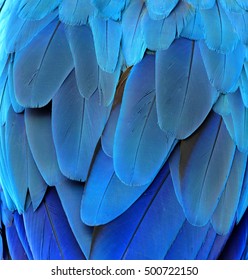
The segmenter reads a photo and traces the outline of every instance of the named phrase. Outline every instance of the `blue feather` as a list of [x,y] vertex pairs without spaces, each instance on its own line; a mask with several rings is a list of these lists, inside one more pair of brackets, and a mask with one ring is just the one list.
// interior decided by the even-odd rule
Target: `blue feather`
[[201,53],[206,69],[208,76],[210,81],[217,90],[224,93],[228,92],[232,92],[236,91],[238,86],[238,82],[242,69],[245,57],[245,50],[243,45],[239,44],[235,50],[226,54],[222,54],[211,50],[203,43],[201,43],[200,46]]
[[116,128],[120,112],[120,105],[117,105],[111,112],[110,116],[107,123],[102,136],[101,139],[101,145],[103,150],[106,155],[113,158],[113,151],[115,135]]
[[247,256],[248,249],[247,245],[248,233],[248,212],[247,210],[242,219],[239,223],[234,229],[234,230],[223,251],[220,257],[220,259],[229,260],[235,260],[246,259],[247,261],[248,254]]
[[53,189],[49,189],[51,190],[46,194],[46,197],[40,206],[34,213],[31,205],[27,211],[24,215],[24,223],[26,231],[29,244],[33,255],[35,259],[83,259],[84,256],[72,234],[71,230],[67,221],[59,200],[56,193]]
[[159,0],[158,1],[146,0],[146,3],[149,14],[151,18],[155,20],[162,19],[169,16],[169,15],[173,10],[176,6],[179,1],[180,0],[173,0],[169,1]]
[[57,22],[53,22],[38,35],[28,46],[16,54],[14,66],[14,83],[17,101],[21,105],[25,107],[41,107],[45,105],[49,102],[61,85],[68,74],[69,74],[73,67],[73,62],[69,46],[66,39],[62,25]]
[[33,259],[33,256],[31,252],[29,244],[27,239],[25,227],[24,228],[23,216],[18,214],[16,211],[15,210],[14,215],[13,213],[14,218],[13,222],[20,240],[21,244],[22,244],[24,251],[25,249],[25,254],[26,254],[28,259],[31,260]]
[[123,16],[121,24],[123,32],[122,33],[122,51],[127,65],[129,66],[133,65],[137,63],[141,60],[144,55],[146,48],[142,31],[142,18],[144,13],[143,8],[144,10],[144,4],[139,0],[133,0],[127,8]]
[[90,16],[92,16],[93,12],[93,7],[90,5],[89,0],[63,0],[59,8],[59,16],[60,20],[66,24],[71,25],[77,25],[86,24],[88,21]]
[[82,26],[66,26],[66,33],[72,54],[74,62],[76,79],[78,88],[80,93],[83,97],[88,98],[95,92],[98,86],[98,66],[96,57],[94,44],[93,37],[91,30],[86,24]]
[[27,0],[21,0],[18,11],[18,15],[22,18],[25,19],[38,20],[43,18],[57,8],[62,1],[63,0],[35,0],[31,1]]
[[244,176],[247,160],[247,155],[236,150],[231,169],[225,188],[223,192],[213,215],[212,219],[212,223],[214,228],[217,233],[222,235],[227,234],[230,230],[236,217],[236,213],[239,201],[243,183]]
[[104,153],[101,149],[97,155],[92,168],[91,173],[86,183],[81,206],[81,218],[84,223],[90,225],[98,225],[107,223],[113,220],[127,210],[140,196],[147,188],[150,185],[140,186],[134,188],[126,185],[119,180],[115,173],[113,165],[113,160],[104,154]]
[[240,221],[244,214],[247,208],[248,204],[248,174],[247,169],[248,171],[247,167],[246,169],[243,182],[242,191],[240,197],[239,206],[238,204],[237,213],[237,223],[240,222]]
[[247,120],[248,122],[248,116],[247,112],[248,108],[246,108],[243,104],[241,96],[239,89],[238,91],[234,93],[227,96],[228,102],[230,108],[230,112],[232,120],[233,128],[233,133],[230,133],[230,134],[234,140],[237,146],[240,151],[245,153],[248,152],[248,143],[247,139],[248,133]]
[[63,174],[67,176],[68,178],[81,181],[85,181],[87,177],[94,154],[95,149],[103,131],[110,112],[111,106],[107,107],[99,105],[98,92],[94,93],[88,101],[78,93],[74,70],[68,77],[56,95],[53,99],[52,108],[52,126],[54,142],[60,168]]
[[201,0],[187,0],[188,3],[199,9],[209,9],[213,7],[215,3],[215,0],[203,0],[205,1]]
[[205,10],[204,8],[201,12],[204,28],[206,35],[205,39],[207,45],[209,49],[217,51],[222,53],[226,53],[234,51],[237,46],[238,41],[238,37],[234,30],[230,21],[222,7],[217,3],[216,3],[213,8]]
[[36,209],[40,203],[43,198],[44,193],[46,189],[46,185],[41,175],[38,170],[31,153],[28,143],[25,130],[24,118],[23,115],[17,114],[10,108],[7,121],[6,128],[6,139],[7,161],[7,165],[10,171],[9,175],[13,190],[13,195],[12,199],[15,200],[17,208],[20,213],[24,212],[28,191],[29,190],[34,208]]
[[58,14],[54,12],[48,15],[42,19],[40,20],[34,21],[20,18],[17,13],[17,9],[19,5],[19,3],[15,2],[17,3],[13,9],[9,19],[5,30],[6,36],[5,46],[6,50],[8,53],[12,53],[18,51],[23,48],[40,32],[50,23],[54,20],[57,15]]
[[97,8],[98,12],[104,17],[106,18],[110,18],[117,21],[121,19],[121,15],[124,8],[129,4],[130,0],[118,0],[120,1],[112,0],[90,0],[92,4],[93,5]]
[[46,183],[50,186],[55,186],[61,179],[61,173],[58,164],[54,145],[52,136],[51,119],[51,114],[48,109],[33,109],[25,110],[25,124],[26,128],[27,138],[30,148],[32,155],[39,170]]
[[192,12],[193,14],[188,22],[184,27],[184,28],[181,33],[181,37],[184,37],[188,39],[195,40],[201,40],[205,38],[204,30],[203,27],[202,18],[201,14],[198,9],[196,9]]
[[141,62],[133,67],[127,81],[124,92],[120,114],[117,125],[114,143],[114,167],[117,175],[126,185],[144,185],[151,182],[155,177],[157,173],[165,161],[174,143],[174,138],[168,137],[162,132],[157,123],[157,118],[155,96],[155,59],[153,55],[147,55]]
[[26,260],[28,259],[25,251],[20,240],[14,224],[13,224],[10,226],[6,227],[6,235],[7,241],[9,245],[8,247],[11,258],[17,260]]
[[187,4],[183,2],[180,2],[175,10],[173,10],[169,16],[164,19],[158,20],[152,20],[148,14],[149,13],[145,13],[142,20],[142,27],[144,34],[145,42],[148,48],[152,50],[163,50],[169,48],[173,41],[180,36],[181,32],[191,19],[193,15],[193,9]]
[[[13,73],[13,61],[9,63],[8,74],[8,90],[10,103],[12,106],[12,107],[16,113],[20,113],[24,111],[24,107],[19,104],[16,99],[16,94],[14,86]],[[6,106],[5,104],[5,108],[8,108],[7,104]],[[13,60],[13,55],[12,58]],[[5,115],[4,113],[3,116]]]
[[83,185],[77,182],[69,180],[63,179],[56,185],[56,189],[64,211],[73,233],[85,257],[88,258],[89,256],[92,239],[92,233],[93,229],[90,227],[85,225],[81,220],[80,213],[81,201],[84,189],[83,190]]
[[97,59],[99,65],[104,71],[109,72],[114,72],[118,63],[120,49],[120,45],[122,34],[121,23],[117,22],[110,19],[106,20],[98,17],[95,17],[90,20],[90,24],[93,34],[94,41]]
[[176,188],[180,193],[181,201],[187,218],[192,224],[200,226],[205,225],[210,219],[218,203],[219,198],[224,190],[227,178],[229,174],[232,164],[235,151],[235,145],[228,133],[223,122],[219,116],[213,113],[211,113],[207,119],[199,129],[190,137],[180,143],[180,155],[173,158],[176,162],[170,164],[170,168],[177,170],[172,170],[172,175],[180,177],[172,178],[174,184],[179,184]]
[[244,66],[242,70],[239,82],[239,87],[243,103],[244,103],[245,107],[247,107],[248,109],[248,74],[248,64],[246,63],[244,63]]
[[[179,139],[184,139],[193,133],[202,123],[211,109],[217,98],[217,93],[208,80],[207,74],[203,63],[198,44],[185,39],[181,39],[175,41],[171,47],[165,51],[157,52],[156,57],[156,86],[157,90],[156,95],[156,102],[158,114],[158,121],[161,128],[166,134]],[[191,111],[193,107],[195,111]]]

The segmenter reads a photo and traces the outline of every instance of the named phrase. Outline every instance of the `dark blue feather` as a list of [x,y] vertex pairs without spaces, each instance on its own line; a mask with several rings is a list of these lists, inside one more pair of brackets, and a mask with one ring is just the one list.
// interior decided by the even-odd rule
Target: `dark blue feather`
[[32,204],[24,215],[24,222],[25,228],[32,253],[35,259],[83,259],[84,256],[77,243],[69,225],[66,219],[58,197],[54,189],[50,189],[46,195],[46,196],[39,208],[35,211],[33,211]]

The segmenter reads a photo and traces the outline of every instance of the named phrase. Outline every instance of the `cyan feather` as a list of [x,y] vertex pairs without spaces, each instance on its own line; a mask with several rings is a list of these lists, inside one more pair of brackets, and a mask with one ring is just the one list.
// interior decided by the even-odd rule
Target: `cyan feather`
[[161,0],[155,1],[150,0],[146,0],[147,7],[150,17],[155,20],[167,18],[171,12],[176,6],[179,1],[180,0],[165,1]]

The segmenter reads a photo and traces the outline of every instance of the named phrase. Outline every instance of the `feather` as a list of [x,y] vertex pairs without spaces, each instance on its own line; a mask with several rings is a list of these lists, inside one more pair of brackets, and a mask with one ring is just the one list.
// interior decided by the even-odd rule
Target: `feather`
[[71,25],[79,25],[86,24],[88,21],[90,16],[92,16],[93,12],[93,7],[90,5],[89,0],[63,0],[59,8],[59,16],[60,20],[66,24]]
[[244,10],[248,10],[248,3],[244,0],[236,0],[236,1]]
[[[182,226],[182,227],[173,242],[165,257],[165,259],[172,260],[195,259],[201,249],[202,244],[205,242],[207,234],[209,230],[209,224],[208,224],[203,227],[195,227],[186,221],[185,221]],[[194,246],[192,246],[192,247],[188,245],[189,240],[194,240]],[[210,247],[210,249],[212,245],[211,243]]]
[[40,32],[49,24],[54,20],[57,15],[58,14],[54,12],[46,16],[40,20],[34,21],[26,19],[20,18],[17,13],[17,9],[19,5],[19,2],[12,11],[5,30],[6,37],[5,44],[6,51],[9,53],[12,53],[20,50],[25,47],[29,43],[30,43],[35,36]]
[[247,142],[248,130],[247,124],[248,118],[248,108],[246,108],[243,104],[241,96],[239,89],[238,91],[234,93],[227,96],[228,102],[230,109],[231,116],[233,124],[233,134],[231,134],[231,135],[235,142],[238,148],[241,152],[248,152],[248,140]]
[[248,63],[246,62],[245,61],[241,74],[239,82],[239,87],[243,103],[244,103],[245,107],[247,107],[248,109],[248,75],[247,77],[248,71]]
[[215,3],[215,0],[203,0],[205,1],[201,0],[187,0],[185,1],[192,5],[198,9],[209,9],[213,7]]
[[213,213],[218,203],[220,197],[225,187],[226,183],[232,164],[235,151],[235,145],[230,137],[220,116],[216,115],[215,113],[211,112],[208,118],[194,134],[180,143],[180,157],[177,156],[172,159],[178,162],[171,163],[169,168],[178,168],[170,173],[173,175],[179,176],[179,178],[172,178],[174,184],[181,184],[176,186],[177,192],[180,192],[181,202],[186,216],[190,223],[194,225],[201,226],[206,225]]
[[205,38],[204,30],[203,26],[201,13],[200,13],[198,9],[196,9],[192,11],[192,15],[187,23],[184,27],[181,33],[181,37],[183,37],[192,40],[201,40]]
[[110,73],[114,72],[118,63],[120,47],[120,45],[122,34],[121,24],[118,22],[111,20],[112,19],[107,20],[97,17],[91,18],[90,24],[93,34],[97,60],[100,67],[105,71]]
[[16,204],[17,208],[20,213],[24,212],[25,208],[27,193],[29,189],[34,209],[36,209],[40,203],[43,198],[46,189],[46,185],[41,175],[40,174],[34,161],[28,144],[25,129],[24,119],[23,115],[17,114],[10,108],[7,121],[6,128],[6,140],[7,162],[9,170],[10,178],[11,182],[13,186],[14,196],[13,200],[15,199]]
[[238,41],[238,37],[234,30],[230,21],[222,7],[218,3],[211,9],[205,10],[201,10],[202,20],[204,28],[206,34],[205,41],[209,49],[217,51],[225,54],[234,51],[237,46]]
[[117,105],[111,112],[110,116],[107,123],[102,135],[101,140],[101,145],[103,150],[106,155],[113,158],[113,151],[115,135],[116,128],[120,112],[120,105]]
[[[161,171],[149,189],[122,215],[107,225],[101,226],[95,229],[93,242],[92,244],[90,257],[94,259],[159,259],[164,258],[176,235],[179,231],[185,219],[181,207],[174,207],[177,201],[173,193],[173,188],[169,173],[168,167],[166,165]],[[169,228],[167,225],[169,220],[174,221]],[[155,238],[152,237],[155,230],[158,234]],[[159,234],[157,229],[158,223],[160,226]]]
[[123,9],[129,4],[130,0],[120,0],[118,1],[114,0],[91,0],[91,2],[101,15],[106,18],[110,18],[116,21],[120,20]]
[[146,48],[146,44],[145,46],[144,39],[142,29],[142,19],[144,12],[144,4],[139,0],[133,0],[124,12],[121,24],[123,32],[122,37],[122,50],[127,66],[133,65],[137,63],[141,60],[144,55]]
[[64,211],[69,223],[73,233],[86,259],[88,259],[92,240],[92,228],[84,224],[81,219],[80,214],[81,201],[84,189],[82,184],[74,181],[63,179],[56,185],[56,189]]
[[26,0],[21,0],[18,11],[18,14],[22,19],[38,20],[43,18],[49,14],[58,7],[62,0],[32,0],[34,1]]
[[179,1],[180,0],[173,0],[169,1],[159,0],[158,1],[146,0],[146,3],[149,14],[150,17],[155,20],[163,19],[169,16],[169,15],[173,9],[175,9],[176,6]]
[[234,222],[239,201],[243,183],[244,176],[247,160],[247,155],[240,152],[236,148],[236,150],[231,169],[225,188],[222,194],[219,202],[217,208],[216,208],[212,218],[212,224],[216,232],[221,235],[227,234],[230,230]]
[[232,24],[235,31],[238,35],[239,39],[245,44],[247,45],[248,43],[248,36],[247,32],[248,24],[248,15],[247,11],[245,12],[238,12],[240,13],[234,12],[230,12],[229,11],[228,16]]
[[229,92],[234,92],[237,90],[238,82],[242,69],[244,61],[245,54],[245,50],[243,45],[239,44],[236,49],[232,52],[226,54],[222,54],[214,51],[209,50],[207,46],[203,43],[201,43],[200,46],[201,53],[208,76],[210,81],[217,90],[224,93]]
[[[0,140],[1,148],[0,150],[1,154],[0,161],[1,179],[1,183],[4,196],[3,194],[1,198],[2,201],[6,201],[7,208],[12,211],[16,210],[15,201],[15,197],[14,193],[13,186],[11,183],[7,160],[6,145],[5,133],[6,129],[5,125],[0,127],[0,136],[1,142]],[[5,214],[1,216],[5,217]]]
[[236,217],[237,223],[239,223],[243,216],[248,206],[248,171],[247,173],[248,168],[246,168],[246,169],[243,182],[242,191],[240,197],[239,206],[238,204],[237,213],[237,219]]
[[227,15],[231,12],[235,12],[236,14],[239,13],[243,12],[243,10],[237,2],[236,0],[227,1],[225,0],[219,0],[219,2],[223,9],[226,11]]
[[33,256],[31,252],[29,244],[27,239],[25,227],[24,228],[23,216],[18,214],[16,211],[12,214],[14,215],[14,219],[13,222],[17,233],[23,248],[28,259],[31,260],[33,259]]
[[85,25],[81,26],[66,26],[66,33],[72,54],[74,62],[76,79],[78,88],[80,93],[83,97],[88,98],[95,92],[98,86],[98,66],[96,57],[94,44],[93,37],[91,30],[88,26]]
[[99,76],[98,91],[100,100],[100,104],[103,106],[110,106],[113,101],[115,96],[116,90],[121,72],[121,69],[123,60],[121,57],[117,66],[114,72],[112,73],[107,72],[99,68]]
[[213,107],[214,112],[215,112],[220,115],[225,116],[229,115],[231,112],[230,106],[228,100],[228,95],[226,94],[220,94],[220,95]]
[[[23,107],[17,102],[16,98],[16,94],[14,86],[13,77],[13,57],[12,55],[12,60],[9,64],[8,71],[8,81],[7,85],[8,87],[9,99],[12,106],[12,107],[16,113],[20,113],[24,111],[24,107]],[[8,108],[8,106],[4,106],[7,108]]]
[[[202,123],[208,114],[217,98],[217,93],[209,82],[197,43],[185,39],[181,39],[175,41],[171,47],[165,51],[157,52],[156,57],[156,86],[157,90],[156,95],[156,102],[158,114],[158,121],[161,128],[166,134],[179,139],[184,139],[193,133]],[[195,107],[194,111],[191,110]]]
[[248,250],[247,246],[248,230],[248,209],[239,223],[234,229],[234,230],[223,251],[220,257],[220,259],[229,260],[234,260],[247,259],[247,254]]
[[94,93],[88,101],[82,97],[78,91],[75,79],[74,70],[68,77],[56,95],[53,99],[52,108],[52,128],[55,147],[61,172],[68,178],[81,181],[85,181],[87,177],[95,149],[103,131],[110,112],[111,106],[108,107],[100,106],[97,92]]
[[20,240],[18,235],[14,224],[13,224],[10,226],[6,227],[6,236],[8,244],[8,248],[10,253],[11,258],[17,260],[27,260],[27,256]]
[[24,214],[24,223],[28,239],[32,253],[35,259],[83,259],[84,256],[79,247],[72,234],[71,230],[67,221],[59,200],[57,195],[54,189],[50,189],[42,203],[39,208],[34,212],[31,205]]
[[51,114],[47,107],[40,109],[25,109],[25,122],[27,137],[30,148],[32,154],[36,164],[40,172],[46,183],[50,186],[55,186],[61,179],[61,173],[58,165],[57,158],[52,136],[51,119]]
[[140,196],[147,188],[149,185],[142,186],[133,188],[122,183],[118,178],[115,173],[113,165],[113,160],[104,154],[104,153],[101,149],[97,155],[95,160],[89,177],[86,183],[81,205],[81,216],[83,223],[90,225],[99,225],[107,223],[119,216],[127,210]]
[[25,107],[41,107],[45,105],[49,102],[61,85],[66,77],[71,71],[73,66],[73,62],[69,46],[66,39],[62,25],[56,22],[54,22],[48,26],[34,38],[28,46],[16,54],[14,66],[14,83],[17,101],[21,105]]
[[7,71],[1,75],[0,84],[0,111],[1,115],[0,120],[1,125],[4,125],[6,122],[8,111],[11,104],[10,96],[9,92],[8,81],[9,79],[7,75]]
[[152,50],[161,50],[168,49],[174,40],[179,37],[183,29],[189,22],[193,15],[193,9],[187,4],[183,2],[180,2],[175,10],[173,10],[169,16],[163,19],[159,20],[154,20],[149,17],[148,13],[145,13],[142,20],[142,30],[143,28],[145,42],[148,48]]
[[165,133],[161,131],[157,123],[157,118],[155,96],[155,59],[153,55],[147,55],[141,62],[133,67],[127,80],[122,101],[122,105],[116,129],[114,144],[114,167],[117,175],[126,185],[144,185],[151,182],[154,178],[166,159],[174,142],[174,138],[167,137]]

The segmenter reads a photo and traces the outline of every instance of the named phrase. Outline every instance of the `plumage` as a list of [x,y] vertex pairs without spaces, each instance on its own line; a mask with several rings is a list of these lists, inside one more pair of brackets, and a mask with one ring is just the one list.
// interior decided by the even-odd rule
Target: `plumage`
[[[217,92],[211,85],[208,79],[206,71],[203,63],[198,44],[185,39],[181,39],[179,40],[175,40],[172,46],[167,50],[157,52],[156,57],[156,70],[158,74],[156,76],[156,86],[157,90],[156,95],[156,102],[158,114],[158,120],[160,128],[168,135],[179,139],[183,139],[191,135],[200,125],[206,117],[215,102],[217,98]],[[194,111],[190,109],[194,107]]]
[[104,128],[109,115],[111,106],[105,107],[99,104],[99,98],[97,90],[88,101],[82,97],[78,91],[75,81],[75,74],[73,70],[67,78],[54,98],[52,106],[52,125],[53,137],[59,165],[61,172],[69,178],[74,180],[85,181],[87,177],[95,150]]
[[[16,204],[17,208],[20,213],[24,212],[26,206],[28,191],[29,191],[33,205],[34,209],[36,209],[40,203],[43,198],[46,189],[46,185],[41,175],[38,170],[31,153],[27,139],[24,120],[24,116],[20,114],[15,114],[12,108],[9,109],[6,127],[6,149],[7,151],[6,156],[7,166],[10,170],[9,174],[11,183],[13,187],[13,195],[12,199],[16,200]],[[22,164],[18,163],[21,158],[22,160]]]
[[124,12],[121,24],[122,30],[122,51],[126,61],[127,65],[130,66],[135,64],[139,62],[142,58],[145,52],[146,46],[143,35],[142,28],[142,18],[144,14],[144,4],[139,0],[132,1]]
[[[235,145],[228,133],[228,132],[223,122],[219,116],[212,112],[207,119],[195,134],[180,143],[180,156],[175,156],[174,158],[175,162],[171,164],[171,168],[177,168],[171,171],[175,178],[172,177],[174,184],[180,184],[176,187],[180,194],[181,202],[186,216],[192,224],[201,226],[206,224],[210,219],[215,209],[218,204],[219,198],[225,187],[226,181],[230,172],[235,152]],[[195,169],[194,173],[190,172],[191,169]]]
[[[15,92],[17,101],[24,107],[41,107],[47,104],[55,94],[68,74],[69,74],[73,67],[73,62],[69,46],[67,42],[62,24],[55,21],[50,24],[37,36],[32,41],[26,48],[17,53],[13,69],[14,73],[13,74]],[[52,71],[53,75],[49,75],[50,71]]]
[[245,49],[243,45],[239,44],[235,50],[231,52],[224,54],[210,50],[205,43],[200,43],[201,54],[204,62],[209,79],[212,84],[218,91],[226,93],[237,91],[238,83],[242,69],[245,57]]
[[[149,185],[139,186],[134,188],[123,183],[120,180],[115,173],[113,163],[113,159],[105,155],[103,151],[99,151],[96,157],[96,159],[90,175],[85,186],[85,190],[82,198],[81,211],[81,217],[83,222],[89,225],[99,225],[107,223],[119,216],[127,210],[141,195],[145,191]],[[113,196],[115,199],[111,199]]]
[[[32,253],[35,259],[82,259],[84,258],[83,253],[82,253],[68,224],[56,193],[52,188],[46,195],[46,197],[38,209],[34,212],[31,204],[24,215],[24,225],[27,233],[27,237],[29,242]],[[71,251],[71,246],[73,248]]]
[[179,1],[179,0],[166,1],[166,2],[162,0],[157,1],[147,0],[146,3],[147,3],[147,7],[150,17],[156,20],[163,18],[168,17],[171,12],[176,6]]
[[151,50],[161,50],[168,49],[174,40],[179,37],[183,29],[187,26],[193,15],[193,10],[190,6],[183,2],[180,2],[177,7],[171,12],[169,16],[163,19],[159,20],[153,20],[149,15],[149,13],[145,13],[142,20],[142,26],[144,34],[144,40],[147,46]]
[[[144,185],[152,181],[168,156],[171,148],[174,143],[174,137],[169,137],[158,127],[157,121],[155,91],[155,57],[152,55],[148,55],[138,64],[133,67],[131,71],[125,87],[120,114],[116,129],[113,154],[115,171],[120,180],[129,185]],[[148,71],[144,73],[146,68]],[[153,134],[153,138],[149,137]],[[147,153],[150,155],[148,158]]]
[[93,8],[90,4],[89,1],[91,0],[65,0],[63,1],[62,1],[59,7],[59,16],[60,20],[66,24],[73,25],[77,25],[86,24],[88,21],[93,12]]
[[248,199],[247,136],[248,78],[247,19],[248,6],[246,0],[173,0],[169,1],[131,0],[25,0],[17,1],[0,1],[0,259],[78,259],[177,260],[248,259],[248,218],[247,213]]

